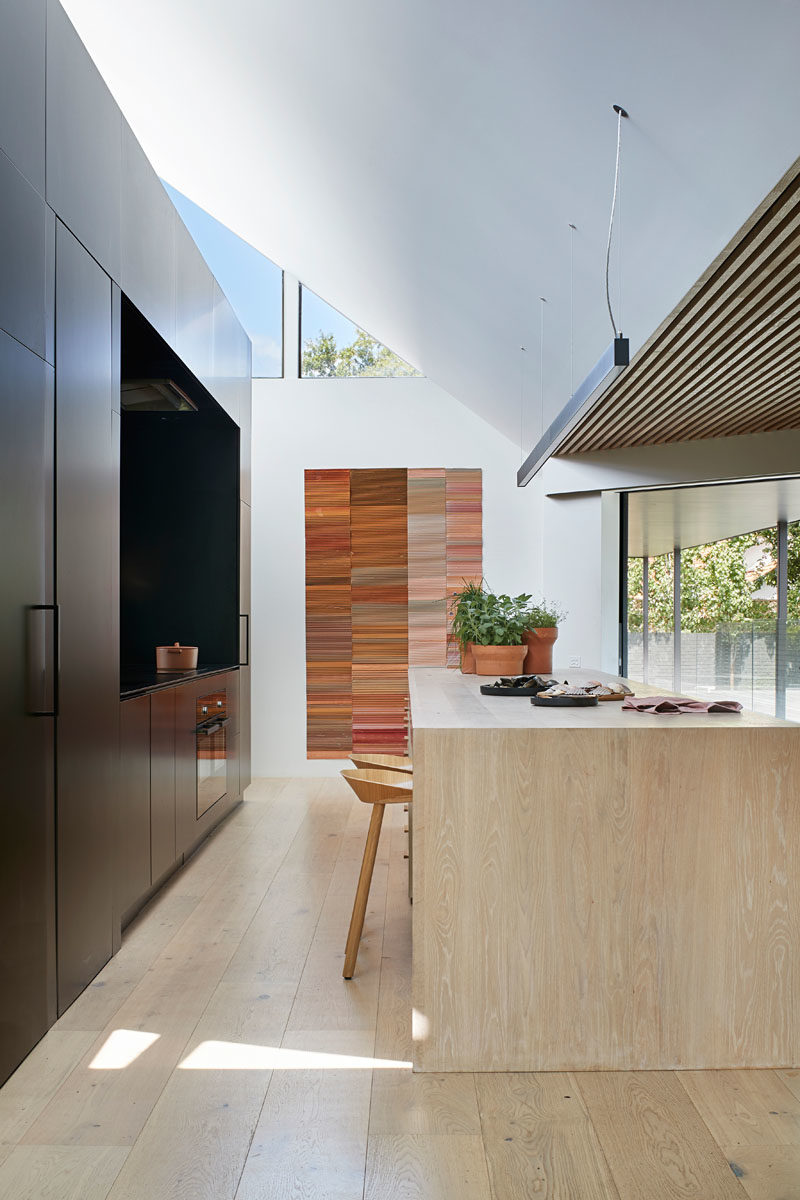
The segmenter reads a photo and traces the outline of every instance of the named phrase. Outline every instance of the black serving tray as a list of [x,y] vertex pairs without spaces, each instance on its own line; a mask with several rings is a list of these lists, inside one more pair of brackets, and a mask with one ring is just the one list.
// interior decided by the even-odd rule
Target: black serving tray
[[[481,694],[489,696],[499,696],[532,699],[538,691],[542,690],[546,687],[553,686],[557,681],[548,678],[545,682],[533,687],[527,686],[507,687],[485,684],[480,685]],[[517,678],[518,683],[520,679],[530,680],[534,676],[522,676]]]
[[562,695],[551,697],[544,697],[537,694],[531,697],[531,703],[538,706],[545,707],[566,707],[575,706],[580,707],[597,706],[599,702],[599,697],[590,695],[582,696],[576,696]]

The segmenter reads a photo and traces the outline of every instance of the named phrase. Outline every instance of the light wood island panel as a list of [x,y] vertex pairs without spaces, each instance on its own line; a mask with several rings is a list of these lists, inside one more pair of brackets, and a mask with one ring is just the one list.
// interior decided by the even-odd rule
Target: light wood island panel
[[[414,1067],[420,1071],[643,1070],[799,1066],[800,1062],[800,893],[798,853],[800,786],[800,727],[758,714],[658,717],[622,711],[618,701],[587,708],[539,709],[524,700],[480,696],[480,678],[442,669],[422,668],[410,671],[414,769],[414,875],[412,999],[415,1012]],[[569,670],[571,682],[601,675]]]

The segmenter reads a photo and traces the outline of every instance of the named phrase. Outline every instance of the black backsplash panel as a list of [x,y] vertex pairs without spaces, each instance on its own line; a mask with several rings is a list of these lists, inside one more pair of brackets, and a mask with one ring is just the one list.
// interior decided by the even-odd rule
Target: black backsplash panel
[[[122,413],[120,571],[122,668],[155,664],[155,646],[176,643],[199,646],[199,664],[233,665],[238,662],[239,498],[239,429],[186,369],[155,341],[148,352],[147,339],[129,339],[127,354],[123,323],[123,377],[173,377],[201,407],[198,412],[173,413],[145,412]],[[129,354],[133,340],[135,355]]]

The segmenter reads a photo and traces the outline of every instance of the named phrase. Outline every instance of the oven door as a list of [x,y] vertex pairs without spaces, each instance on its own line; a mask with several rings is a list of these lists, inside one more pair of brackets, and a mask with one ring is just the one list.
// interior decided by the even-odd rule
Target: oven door
[[215,718],[199,725],[196,730],[197,790],[197,818],[201,816],[227,793],[227,718],[219,719]]

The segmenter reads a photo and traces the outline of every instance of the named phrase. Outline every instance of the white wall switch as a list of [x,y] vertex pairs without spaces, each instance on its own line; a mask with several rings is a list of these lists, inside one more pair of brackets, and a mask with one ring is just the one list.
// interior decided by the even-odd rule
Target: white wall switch
[[573,656],[568,659],[568,667],[573,668],[581,668],[581,656]]

